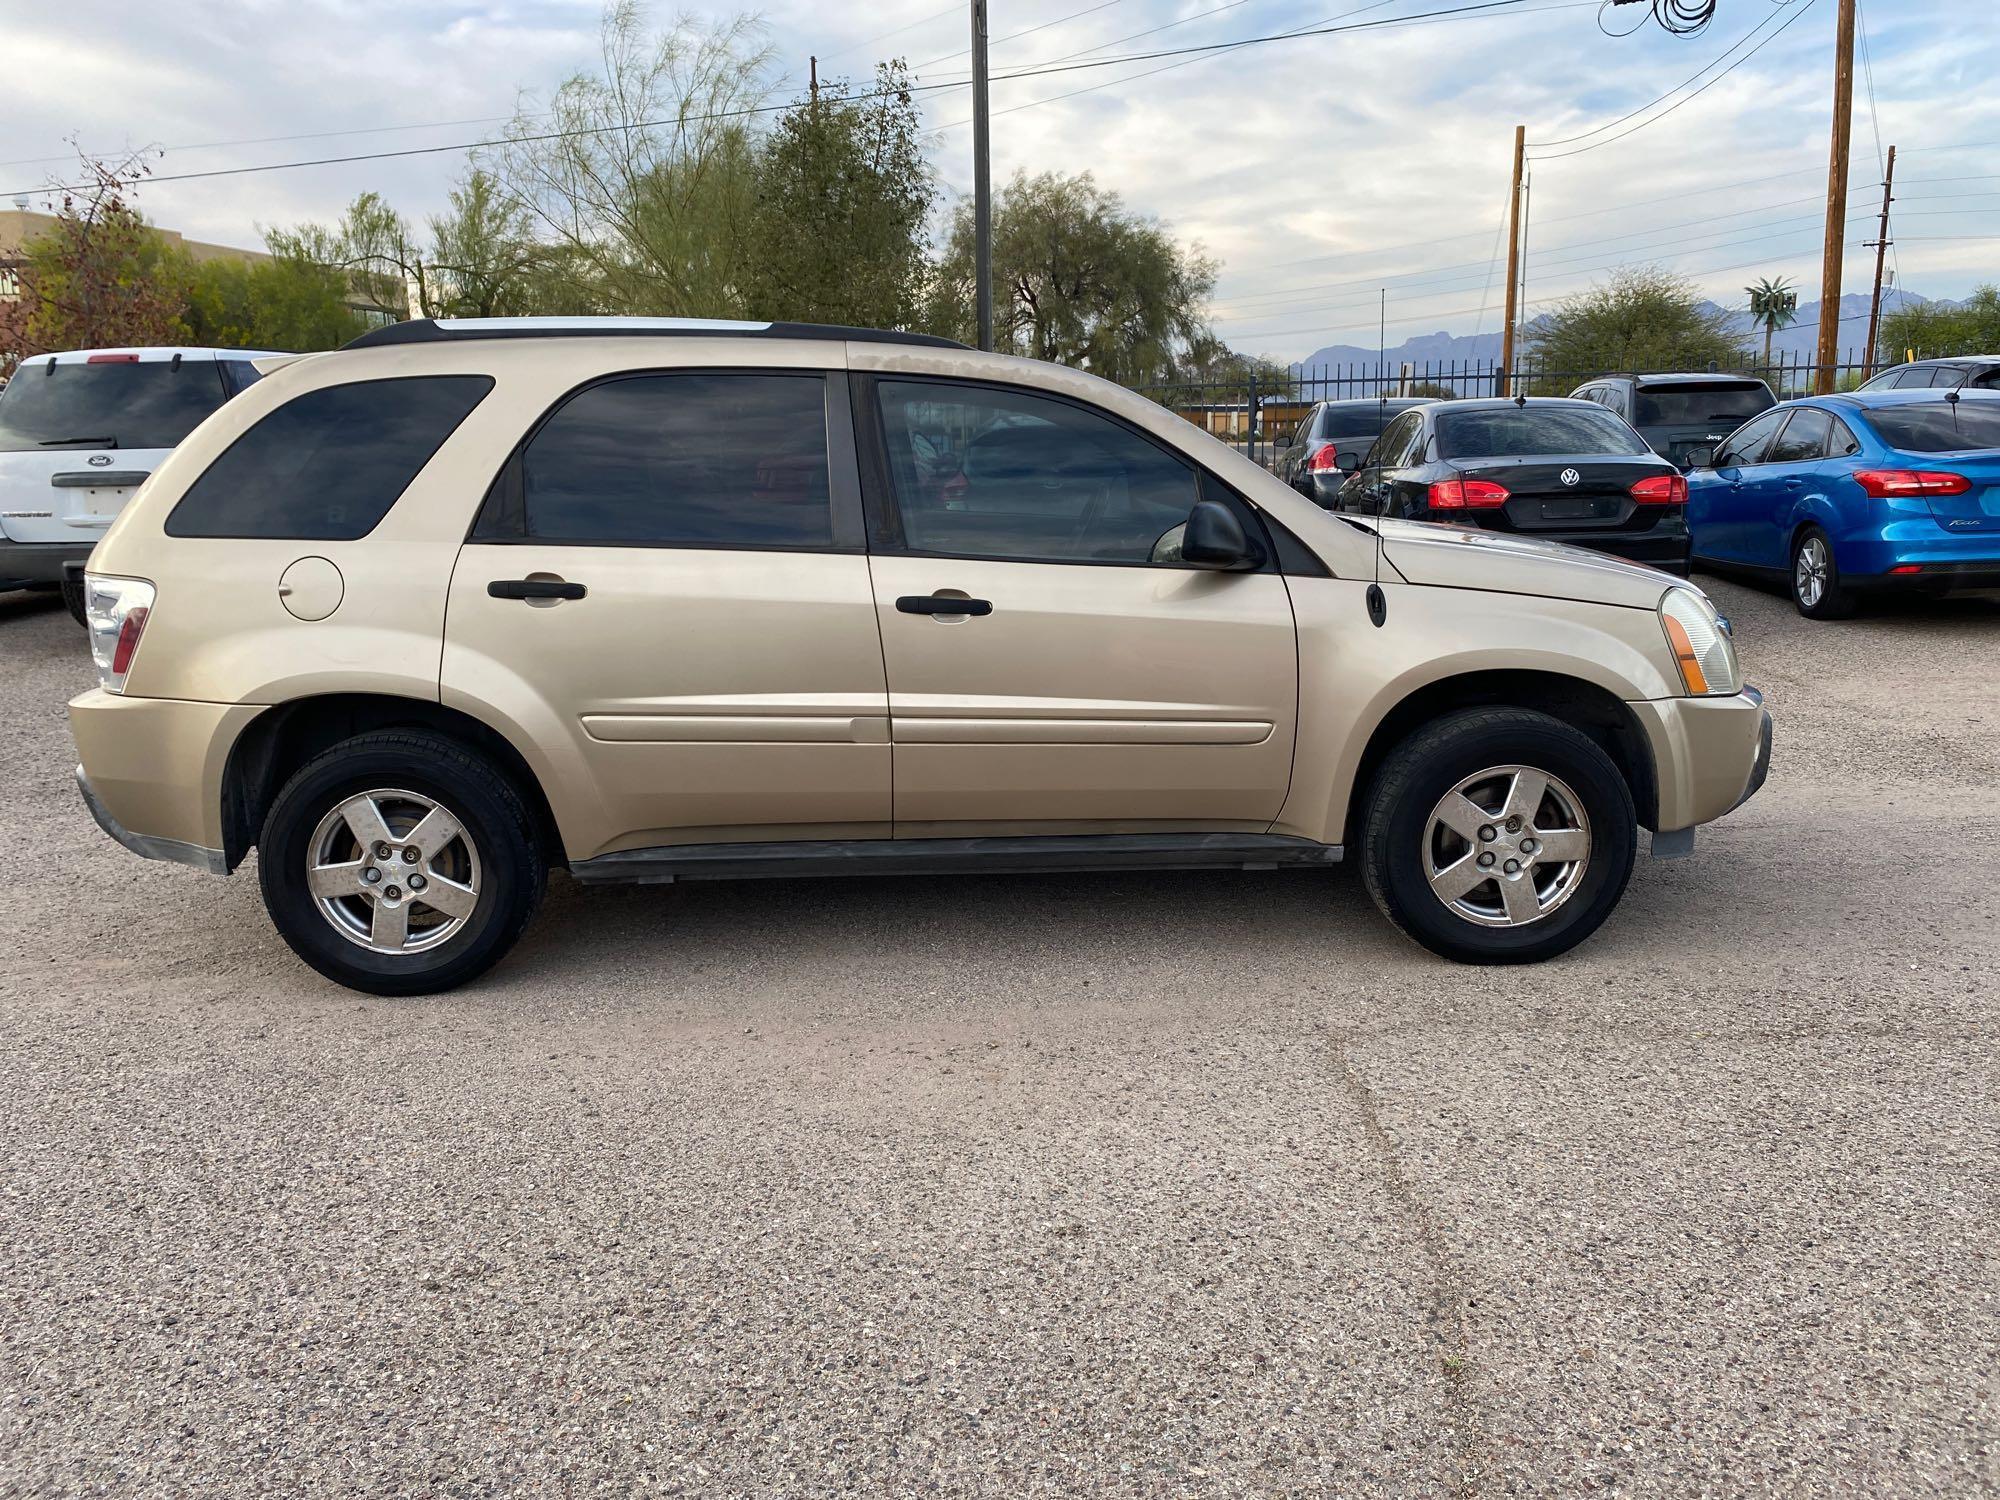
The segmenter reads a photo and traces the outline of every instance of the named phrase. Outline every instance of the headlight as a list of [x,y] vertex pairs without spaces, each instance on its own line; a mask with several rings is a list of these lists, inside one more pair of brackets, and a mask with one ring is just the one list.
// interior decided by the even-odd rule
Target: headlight
[[90,645],[104,690],[121,695],[155,597],[154,585],[142,580],[85,574],[85,609]]
[[1687,692],[1695,696],[1730,696],[1741,690],[1740,672],[1732,640],[1712,602],[1697,589],[1675,588],[1668,591],[1658,606],[1663,628]]

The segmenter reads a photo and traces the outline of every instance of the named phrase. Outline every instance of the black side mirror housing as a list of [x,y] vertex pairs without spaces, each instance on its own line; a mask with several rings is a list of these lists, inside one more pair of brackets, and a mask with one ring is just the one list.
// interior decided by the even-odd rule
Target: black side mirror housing
[[1260,566],[1263,560],[1261,549],[1251,542],[1235,512],[1221,502],[1202,499],[1195,504],[1186,523],[1180,550],[1181,560],[1187,565],[1217,571],[1247,571]]
[[1358,471],[1362,466],[1362,456],[1351,449],[1346,451],[1337,451],[1335,457],[1335,466],[1339,472],[1350,475]]

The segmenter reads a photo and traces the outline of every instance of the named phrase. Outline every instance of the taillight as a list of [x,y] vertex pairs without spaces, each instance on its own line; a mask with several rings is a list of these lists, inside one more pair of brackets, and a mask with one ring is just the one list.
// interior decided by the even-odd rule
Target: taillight
[[1971,482],[1966,476],[1949,472],[1894,470],[1864,470],[1855,472],[1852,476],[1868,495],[1875,498],[1910,497],[1964,494],[1970,490]]
[[1638,502],[1650,504],[1681,505],[1686,503],[1688,490],[1685,477],[1680,474],[1648,476],[1632,483],[1629,494]]
[[123,694],[126,679],[143,636],[155,596],[154,586],[147,581],[86,574],[85,600],[86,620],[92,653],[99,672],[101,685],[108,692]]
[[1481,479],[1454,479],[1433,483],[1429,488],[1429,505],[1435,509],[1452,509],[1495,508],[1502,506],[1510,497],[1510,492],[1501,484]]
[[1308,471],[1315,474],[1338,472],[1337,449],[1333,443],[1328,443],[1311,454],[1307,464]]
[[87,355],[86,364],[131,363],[139,362],[139,356],[134,353],[103,353]]

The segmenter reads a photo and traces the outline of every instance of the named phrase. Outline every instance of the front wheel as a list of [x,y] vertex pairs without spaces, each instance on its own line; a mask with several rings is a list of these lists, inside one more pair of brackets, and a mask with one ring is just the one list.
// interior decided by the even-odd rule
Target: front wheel
[[1384,762],[1367,797],[1360,833],[1364,881],[1383,914],[1420,944],[1446,958],[1465,963],[1533,963],[1567,951],[1592,934],[1615,907],[1629,879],[1636,849],[1636,817],[1631,792],[1616,765],[1597,743],[1569,724],[1534,710],[1491,708],[1455,712],[1412,734]]
[[354,737],[320,754],[297,772],[273,801],[259,841],[260,882],[270,918],[297,955],[321,974],[351,988],[383,995],[431,994],[468,981],[492,966],[514,945],[539,901],[547,873],[531,817],[517,790],[487,761],[451,739],[415,730],[373,732]]

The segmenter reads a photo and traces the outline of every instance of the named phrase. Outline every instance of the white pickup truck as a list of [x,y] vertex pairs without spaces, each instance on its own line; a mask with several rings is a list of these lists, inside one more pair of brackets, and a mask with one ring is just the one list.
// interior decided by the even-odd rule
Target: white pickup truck
[[61,588],[72,615],[84,620],[80,577],[68,580],[108,526],[153,470],[196,425],[259,377],[251,362],[269,352],[197,347],[143,347],[62,352],[24,359],[0,394],[0,590]]

